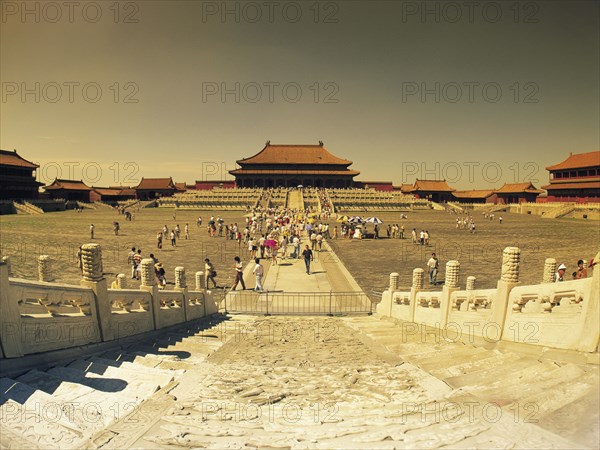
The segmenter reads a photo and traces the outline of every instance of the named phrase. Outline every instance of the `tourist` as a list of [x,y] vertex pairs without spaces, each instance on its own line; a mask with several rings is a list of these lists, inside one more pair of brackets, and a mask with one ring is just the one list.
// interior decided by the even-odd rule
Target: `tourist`
[[116,220],[114,223],[113,221],[113,227],[114,233],[117,237],[119,234],[120,226],[118,222]]
[[317,234],[316,239],[318,251],[321,252],[322,250],[323,237],[321,233]]
[[209,281],[212,281],[214,288],[218,288],[215,278],[217,275],[217,273],[215,269],[213,264],[210,262],[209,258],[204,259],[205,265],[205,271],[204,275],[205,279],[205,288],[208,289],[209,285]]
[[499,223],[502,224],[503,220],[502,216],[499,216]]
[[402,239],[404,239],[405,227],[403,224],[400,228],[399,238]]
[[93,239],[94,239],[94,226],[92,223],[90,226],[90,238]]
[[198,217],[197,222],[197,227],[201,227],[202,223],[202,217]]
[[334,226],[333,235],[333,237],[332,237],[334,240],[338,238],[338,227],[336,226]]
[[172,246],[176,246],[176,235],[174,231],[173,230],[170,232],[170,236],[171,244]]
[[379,228],[377,224],[375,224],[374,229],[374,239],[379,239]]
[[264,234],[262,234],[258,241],[260,253],[260,258],[264,258],[265,250],[265,241],[266,239]]
[[79,246],[79,248],[77,254],[78,266],[81,272],[83,273],[83,269],[82,254],[82,246]]
[[558,267],[557,270],[557,272],[555,274],[555,282],[560,282],[564,281],[564,275],[566,271],[567,268],[566,265],[565,265],[561,263]]
[[165,224],[163,228],[163,233],[165,240],[169,235],[168,228],[166,224]]
[[272,264],[277,265],[278,245],[276,240],[272,240],[271,243],[271,247],[270,247],[272,259]]
[[424,237],[425,245],[428,246],[430,245],[429,241],[430,237],[428,230],[425,230],[425,235]]
[[176,238],[179,239],[180,237],[180,228],[179,224],[177,224],[174,230],[175,232]]
[[304,260],[306,268],[306,273],[310,275],[310,262],[314,260],[313,253],[309,247],[309,245],[306,245],[302,255],[304,258]]
[[119,274],[115,275],[115,279],[112,281],[110,289],[119,289],[118,275]]
[[577,272],[577,277],[575,278],[580,279],[587,278],[587,269],[585,268],[584,261],[580,259],[577,263],[578,268],[576,274]]
[[419,236],[421,246],[425,245],[425,231],[422,229]]
[[386,231],[387,237],[388,239],[392,237],[395,238],[396,232],[395,225],[392,232],[392,225],[390,224],[388,224]]
[[166,278],[166,272],[161,263],[157,263],[154,265],[155,271],[155,275],[157,280],[157,284],[159,288],[160,289],[164,289],[167,283]]
[[131,268],[131,278],[133,279],[135,278],[136,264],[135,262],[136,248],[132,246],[131,250],[128,255],[128,263],[130,264]]
[[417,229],[413,228],[411,233],[412,243],[416,245],[417,245],[417,235],[416,230]]
[[[244,283],[243,274],[243,266],[239,257],[240,256],[236,256],[234,259],[235,263],[234,265],[235,275],[235,282],[231,289],[232,291],[236,290],[238,283],[241,283],[242,289],[242,290],[246,290],[245,281]],[[240,242],[241,240],[241,232],[240,234]]]
[[248,250],[250,254],[250,258],[253,259],[256,257],[257,249],[258,248],[253,237],[250,237],[248,241]]
[[141,249],[138,249],[136,254],[134,255],[135,271],[135,278],[139,280],[141,277],[141,264],[142,258]]
[[254,276],[255,274],[256,285],[254,290],[263,292],[262,280],[264,273],[264,267],[260,264],[260,260],[259,258],[255,258],[255,266],[253,270]]
[[293,246],[294,250],[293,251],[292,258],[297,259],[301,258],[300,257],[300,240],[298,236],[294,236],[293,241]]
[[157,247],[158,249],[162,249],[162,244],[163,236],[162,232],[159,231],[156,236],[157,242]]
[[317,234],[313,232],[314,233],[310,234],[310,238],[312,250],[314,251],[316,250],[317,242]]
[[184,230],[185,234],[185,239],[188,240],[190,239],[189,230],[189,225],[186,223]]
[[437,280],[436,280],[439,267],[439,261],[436,255],[436,253],[432,253],[431,258],[428,260],[427,265],[428,269],[429,267],[429,279],[430,285],[435,285],[437,284]]

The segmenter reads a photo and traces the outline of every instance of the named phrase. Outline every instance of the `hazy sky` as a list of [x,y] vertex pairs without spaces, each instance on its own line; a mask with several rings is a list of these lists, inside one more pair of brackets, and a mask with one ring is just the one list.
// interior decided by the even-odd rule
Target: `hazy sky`
[[97,185],[137,183],[141,177],[173,176],[176,181],[228,178],[227,170],[235,168],[235,160],[257,153],[268,139],[273,143],[311,144],[323,140],[328,151],[354,161],[353,168],[362,172],[357,180],[390,180],[397,184],[420,178],[448,178],[456,188],[484,188],[531,178],[545,185],[549,176],[544,167],[562,160],[569,154],[599,150],[599,25],[599,1],[541,1],[527,2],[297,1],[220,2],[182,1],[12,2],[2,0],[0,74],[2,84],[0,145],[40,164],[39,181],[70,176]]

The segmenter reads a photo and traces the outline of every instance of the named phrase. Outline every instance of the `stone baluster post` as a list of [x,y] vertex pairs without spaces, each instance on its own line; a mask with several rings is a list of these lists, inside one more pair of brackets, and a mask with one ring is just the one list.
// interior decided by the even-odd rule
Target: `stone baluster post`
[[547,258],[545,261],[544,266],[542,283],[553,283],[555,280],[555,275],[556,271],[557,263],[556,259],[552,258]]
[[109,341],[114,339],[114,331],[112,327],[112,307],[108,298],[108,290],[107,281],[104,277],[102,269],[102,251],[99,244],[84,244],[82,247],[82,270],[83,278],[80,283],[83,286],[91,288],[95,295],[95,309],[102,341]]
[[204,272],[198,270],[195,274],[195,290],[198,291],[203,291],[205,288],[205,281]]
[[17,298],[12,297],[9,279],[9,263],[5,257],[0,262],[0,340],[5,358],[10,358],[23,356],[23,348],[21,340],[22,335],[21,330],[22,325],[18,302]]
[[377,314],[384,316],[391,317],[392,311],[393,300],[394,292],[398,289],[398,285],[399,273],[391,273],[389,279],[389,284],[388,288],[382,293],[382,297],[381,301],[377,304],[376,309]]
[[127,279],[125,274],[121,273],[117,275],[117,283],[118,289],[127,289]]
[[175,268],[175,290],[179,291],[183,294],[183,298],[181,306],[184,310],[184,316],[186,321],[191,320],[191,318],[188,318],[188,291],[186,275],[185,268],[180,266]]
[[161,308],[156,281],[156,277],[154,265],[154,260],[151,258],[144,258],[141,262],[141,283],[140,290],[150,293],[152,297],[150,303],[149,309],[153,316],[154,329],[161,329],[161,315],[160,317]]
[[486,334],[490,340],[495,336],[499,341],[502,335],[509,306],[509,299],[511,290],[519,283],[520,257],[521,250],[517,247],[506,247],[503,252],[501,278],[497,284],[497,291],[496,298],[492,304],[490,321],[487,327],[494,327],[495,330],[486,331]]
[[448,322],[449,313],[451,309],[451,294],[459,289],[459,285],[460,263],[454,259],[446,263],[445,283],[442,290],[442,295],[440,304],[441,314],[441,319],[440,328],[444,329]]
[[474,298],[474,293],[476,277],[472,276],[469,276],[466,283],[467,299],[465,302],[461,303],[460,307],[460,311],[469,311],[474,310],[474,304],[473,306]]
[[409,310],[409,314],[408,321],[414,321],[415,312],[416,308],[416,301],[417,293],[423,290],[424,282],[424,270],[421,268],[415,268],[413,271],[410,299]]
[[40,255],[38,258],[38,280],[41,282],[50,282],[54,280],[51,269],[51,261],[50,256],[46,255]]

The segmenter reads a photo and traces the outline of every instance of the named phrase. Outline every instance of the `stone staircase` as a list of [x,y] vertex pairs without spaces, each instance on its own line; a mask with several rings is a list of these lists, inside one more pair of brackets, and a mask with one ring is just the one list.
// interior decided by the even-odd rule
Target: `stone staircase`
[[95,206],[107,209],[114,209],[112,206],[104,202],[100,201],[96,201],[92,204]]
[[570,362],[547,360],[515,351],[483,348],[445,338],[443,332],[430,330],[414,332],[414,328],[405,328],[387,319],[356,318],[345,319],[347,324],[408,362],[426,371],[453,389],[447,400],[458,403],[470,401],[477,405],[493,405],[507,415],[522,422],[534,424],[586,448],[598,448],[600,444],[600,411],[599,366],[594,364],[577,364]]
[[298,210],[303,211],[305,208],[303,196],[301,190],[297,189],[293,189],[288,192],[287,197],[286,207],[294,210]]
[[110,442],[121,434],[121,444],[125,433],[128,439],[135,434],[132,430],[143,425],[127,418],[159,399],[169,404],[168,392],[178,385],[180,379],[187,369],[202,364],[208,356],[221,347],[228,337],[219,331],[227,317],[215,315],[170,331],[153,340],[122,345],[114,349],[90,356],[84,356],[43,370],[39,368],[0,379],[0,448],[59,448],[64,449],[87,448],[112,448]]
[[34,215],[43,214],[44,214],[44,211],[40,208],[30,203],[25,201],[21,203],[14,201],[13,205],[17,213]]
[[79,208],[88,209],[96,209],[96,207],[94,204],[78,201],[76,201],[76,203]]
[[541,218],[559,218],[564,216],[570,213],[575,210],[575,206],[573,205],[564,205],[564,206],[553,209],[542,214]]

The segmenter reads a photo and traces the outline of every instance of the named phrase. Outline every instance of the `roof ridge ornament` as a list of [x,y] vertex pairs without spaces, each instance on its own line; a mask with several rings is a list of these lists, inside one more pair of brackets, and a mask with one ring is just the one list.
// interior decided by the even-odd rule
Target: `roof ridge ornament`
[[317,141],[319,142],[319,146],[323,147],[324,144],[322,140]]

